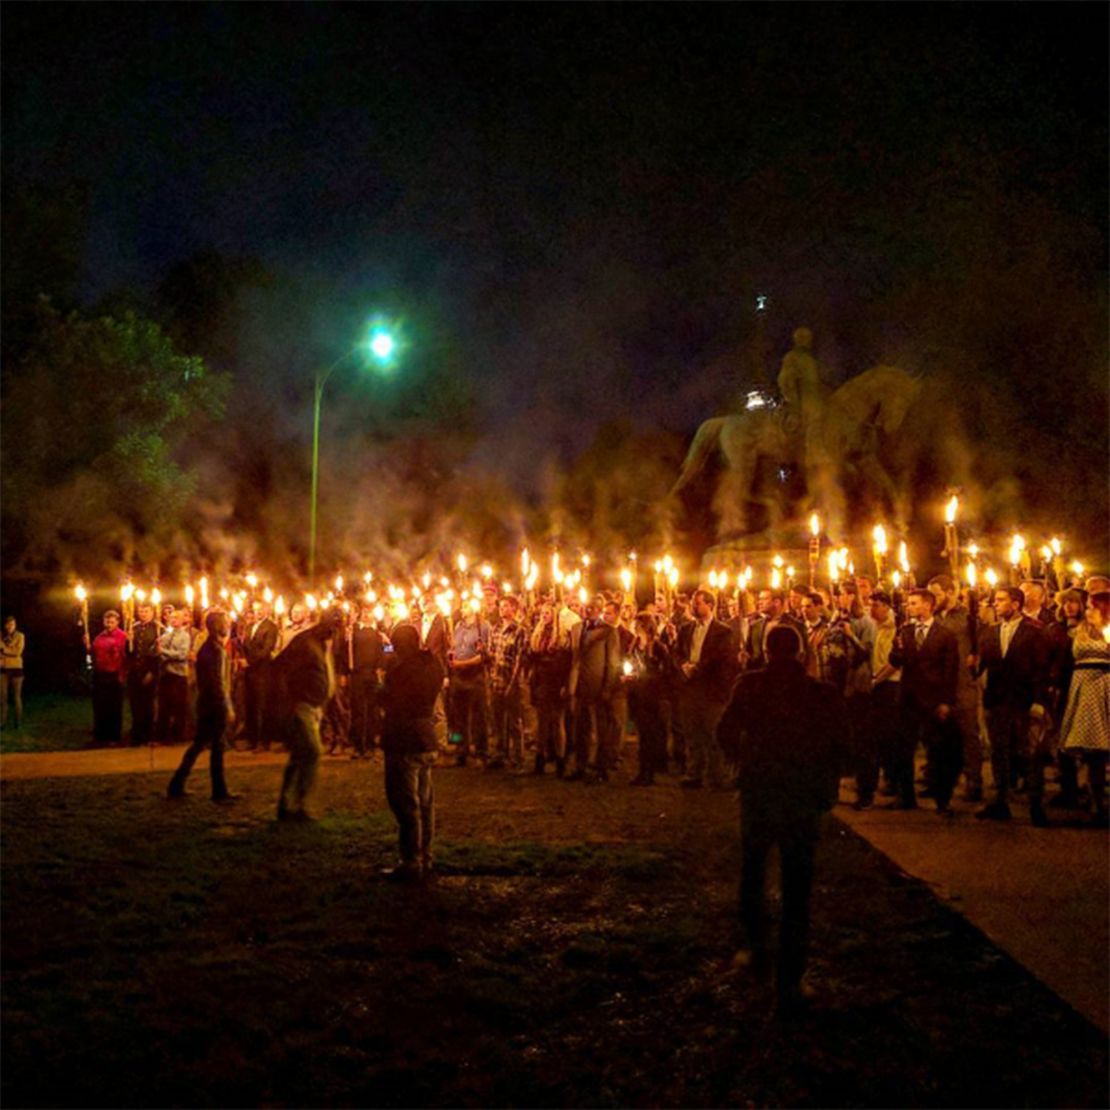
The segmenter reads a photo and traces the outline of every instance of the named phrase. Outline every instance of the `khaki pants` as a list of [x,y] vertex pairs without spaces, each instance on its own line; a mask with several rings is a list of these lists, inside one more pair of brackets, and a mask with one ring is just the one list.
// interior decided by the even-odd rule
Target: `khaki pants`
[[307,802],[315,787],[322,750],[320,731],[322,709],[303,703],[299,703],[295,706],[288,728],[289,761],[285,769],[278,808],[279,816],[304,813]]

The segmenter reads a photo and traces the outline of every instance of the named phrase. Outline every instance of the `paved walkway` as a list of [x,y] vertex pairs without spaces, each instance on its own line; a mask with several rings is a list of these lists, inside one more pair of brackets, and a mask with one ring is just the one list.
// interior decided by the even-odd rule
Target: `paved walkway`
[[1084,1016],[1104,1030],[1110,1030],[1110,833],[1085,827],[1033,828],[1020,804],[1014,806],[1014,820],[1008,824],[976,821],[973,814],[977,806],[955,804],[957,819],[949,823],[938,816],[925,801],[920,810],[903,812],[874,809],[860,814],[841,804],[833,813],[907,873],[928,883],[937,894]]
[[[1061,827],[1034,829],[1020,807],[1015,807],[1015,819],[1009,826],[973,820],[973,806],[956,805],[960,816],[946,823],[927,807],[906,813],[876,809],[860,814],[841,804],[833,813],[907,873],[930,884],[937,894],[1083,1015],[1106,1031],[1110,1028],[1110,837],[1105,830]],[[0,781],[32,778],[144,773],[153,770],[169,777],[181,757],[178,747],[100,749],[45,753],[16,753],[0,756]],[[229,767],[284,763],[285,753],[226,753]]]

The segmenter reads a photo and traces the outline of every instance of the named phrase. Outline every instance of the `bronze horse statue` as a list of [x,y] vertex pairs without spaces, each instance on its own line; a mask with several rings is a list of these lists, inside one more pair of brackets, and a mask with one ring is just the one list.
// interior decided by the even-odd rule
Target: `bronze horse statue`
[[[769,532],[816,509],[827,522],[829,535],[843,536],[848,523],[848,496],[868,502],[878,514],[898,526],[907,516],[906,497],[888,468],[889,447],[903,432],[907,414],[919,399],[923,385],[918,378],[895,367],[880,365],[861,373],[832,391],[826,389],[811,413],[798,414],[788,406],[757,408],[704,421],[695,436],[671,494],[679,494],[718,453],[727,465],[713,500],[722,540],[752,533],[752,506],[763,511]],[[787,494],[781,482],[761,480],[770,464],[776,474],[781,467],[799,467],[806,488],[800,500]]]

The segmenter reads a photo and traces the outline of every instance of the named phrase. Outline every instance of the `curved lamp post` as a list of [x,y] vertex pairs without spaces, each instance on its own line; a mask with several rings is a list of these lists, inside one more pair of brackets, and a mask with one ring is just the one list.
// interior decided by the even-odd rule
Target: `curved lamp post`
[[351,356],[365,347],[376,362],[386,369],[391,363],[397,351],[398,343],[392,331],[383,326],[374,326],[367,344],[357,344],[323,371],[317,372],[314,385],[313,431],[310,512],[309,581],[314,581],[317,531],[317,502],[319,467],[319,437],[321,404],[324,388],[332,373]]

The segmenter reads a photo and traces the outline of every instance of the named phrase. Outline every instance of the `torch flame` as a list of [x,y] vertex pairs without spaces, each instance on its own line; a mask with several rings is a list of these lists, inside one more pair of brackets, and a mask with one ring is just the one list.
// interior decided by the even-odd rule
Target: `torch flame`
[[885,529],[882,524],[876,524],[873,529],[873,542],[875,552],[881,555],[885,555],[888,549],[887,540]]
[[78,584],[75,588],[74,592],[78,601],[84,602],[87,598],[87,592],[85,588],[82,584]]
[[906,541],[901,541],[899,547],[899,563],[902,571],[907,575],[910,571],[910,567],[908,555],[908,549]]
[[985,578],[989,586],[993,589],[998,584],[998,576],[993,568],[988,568],[985,574]]
[[811,534],[814,538],[820,537],[820,522],[819,515],[815,512],[811,514],[809,521],[809,526]]
[[121,588],[121,600],[125,602],[130,600],[134,596],[135,588],[131,582],[126,582]]
[[460,573],[465,574],[468,566],[468,560],[465,554],[460,552],[457,556],[456,563]]
[[195,598],[195,593],[194,588],[191,584],[187,584],[184,588],[184,594],[186,602],[189,607],[193,606]]
[[966,577],[969,586],[973,588],[977,587],[977,567],[975,563],[971,561],[966,568]]
[[945,520],[947,524],[952,524],[955,522],[957,513],[959,506],[959,498],[954,494],[949,500],[946,507],[945,516]]
[[314,594],[309,593],[305,595],[304,602],[305,605],[310,612],[315,611],[318,607],[318,601]]
[[1062,553],[1062,541],[1057,537],[1053,537],[1050,541],[1050,545],[1053,552],[1056,556],[1060,556]]

